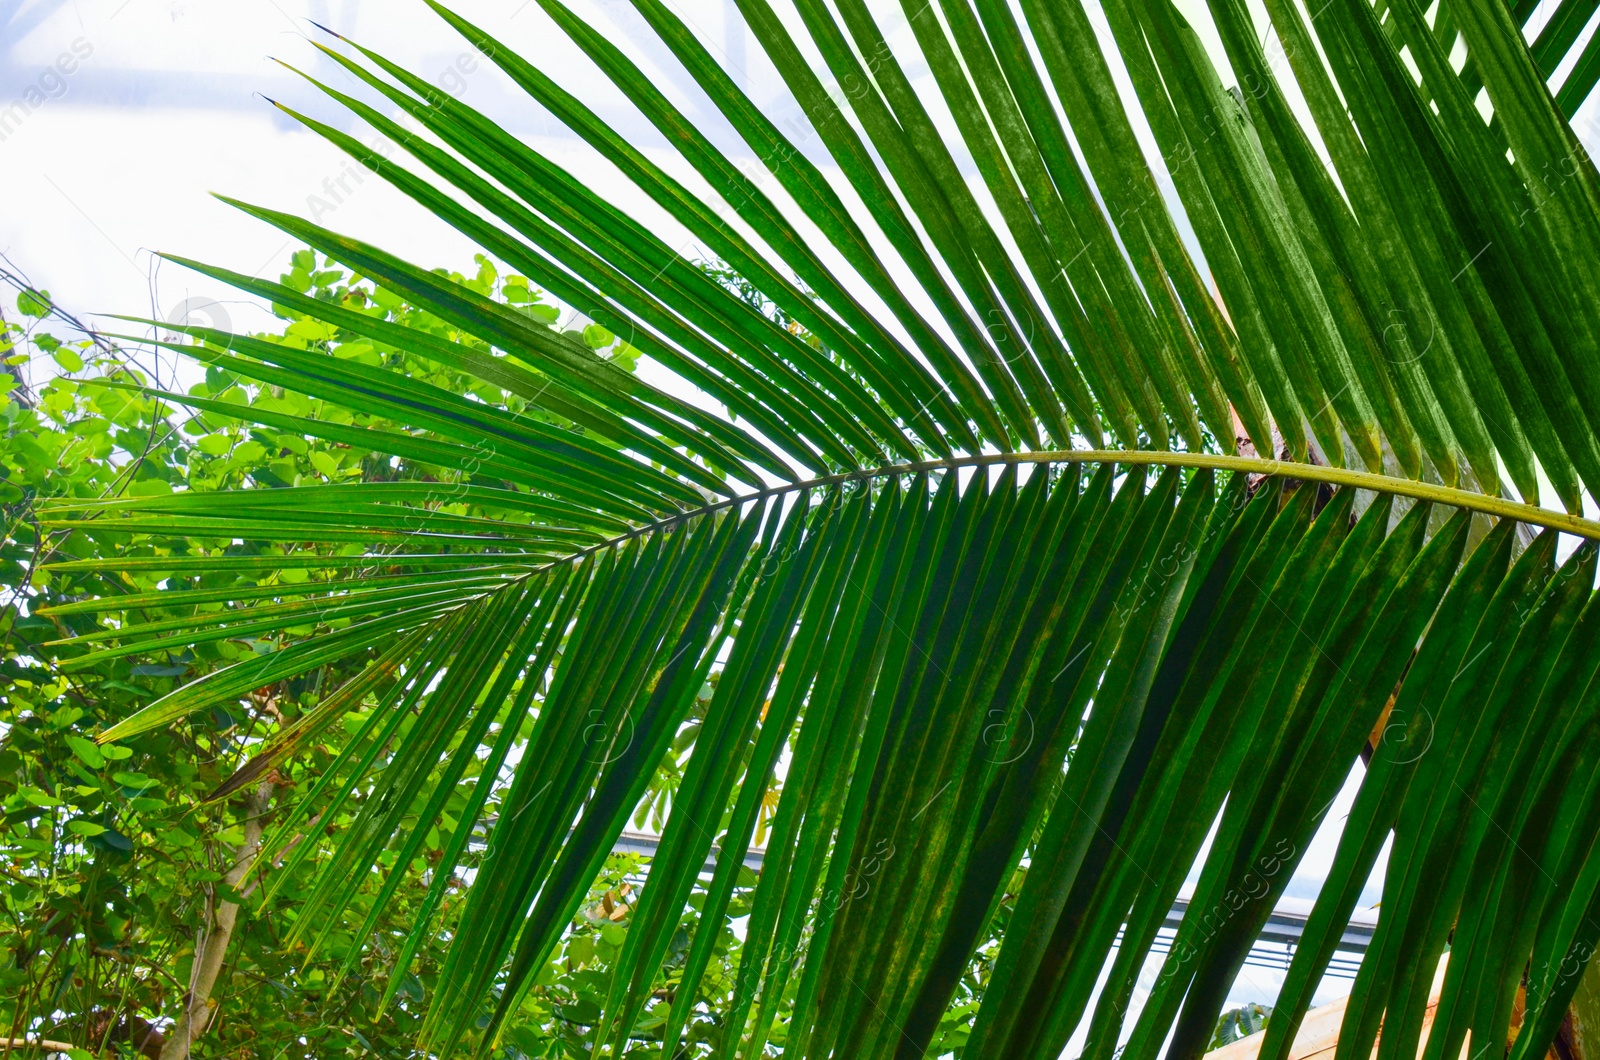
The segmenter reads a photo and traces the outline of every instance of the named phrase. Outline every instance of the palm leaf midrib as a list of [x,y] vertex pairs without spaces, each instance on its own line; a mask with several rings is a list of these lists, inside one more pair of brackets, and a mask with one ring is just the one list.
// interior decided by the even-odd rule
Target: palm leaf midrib
[[713,502],[636,527],[551,562],[546,567],[575,561],[642,536],[668,529],[700,517],[784,495],[910,475],[958,471],[964,468],[1017,467],[1028,465],[1103,464],[1219,470],[1366,490],[1424,501],[1568,533],[1600,541],[1600,521],[1479,492],[1396,476],[1309,463],[1225,454],[1163,450],[1083,450],[1071,449],[953,456],[841,472],[766,487]]

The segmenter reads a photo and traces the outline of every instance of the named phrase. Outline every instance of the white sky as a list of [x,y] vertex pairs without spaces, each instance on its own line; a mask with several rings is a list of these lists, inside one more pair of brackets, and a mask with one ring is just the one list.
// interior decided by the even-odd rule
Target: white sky
[[[275,278],[294,246],[282,234],[208,197],[212,190],[316,219],[424,265],[471,269],[472,245],[266,103],[268,95],[372,142],[371,133],[272,59],[292,61],[344,91],[353,91],[352,79],[308,44],[314,18],[459,94],[693,254],[684,234],[594,153],[525,97],[415,0],[0,0],[0,251],[63,305],[79,313],[120,312],[169,317],[186,298],[219,299],[240,326],[251,326],[253,309],[220,285],[170,265],[157,270],[152,251],[164,250]],[[700,181],[529,0],[456,0],[455,8],[537,63],[692,188]],[[610,33],[735,160],[754,161],[661,49],[638,44],[651,39],[626,0],[578,0],[572,6]],[[673,5],[779,125],[798,112],[725,0],[681,0]],[[1290,895],[1311,897],[1329,861],[1354,783],[1345,790],[1290,888]],[[1234,1002],[1271,1000],[1281,976],[1248,967],[1235,988]],[[1593,148],[1597,102],[1592,99],[1575,125]],[[76,53],[82,61],[63,81],[47,71],[62,55]],[[1348,989],[1348,980],[1329,981],[1323,999]],[[1204,8],[1200,0],[1179,0],[1186,13]],[[826,165],[811,137],[801,147]]]
[[[485,61],[463,76],[457,62],[475,63],[470,48],[415,0],[0,0],[0,109],[33,94],[44,103],[0,124],[0,249],[66,306],[80,311],[168,312],[186,297],[234,297],[208,280],[153,266],[152,250],[175,252],[261,275],[276,275],[292,247],[279,233],[208,197],[210,190],[306,215],[427,265],[469,268],[472,249],[466,241],[266,103],[267,95],[371,141],[371,133],[272,59],[283,58],[349,91],[352,79],[309,45],[312,18],[374,48],[410,69],[452,88],[591,184],[681,239],[683,235],[602,160],[524,97]],[[530,0],[459,0],[457,9],[539,63],[671,172],[695,186],[693,174]],[[651,38],[625,0],[578,0],[574,5],[634,56],[737,161],[746,152],[661,48],[639,47]],[[781,122],[796,110],[743,26],[726,16],[732,0],[682,0],[674,4],[759,103]],[[63,83],[45,70],[74,49],[88,56]],[[1592,100],[1575,124],[1593,146],[1597,100]],[[1180,7],[1199,10],[1201,0],[1184,0]]]
[[[316,213],[327,226],[368,239],[424,265],[470,269],[473,249],[468,242],[268,105],[266,95],[372,142],[371,134],[313,88],[271,60],[281,57],[349,92],[353,80],[308,44],[312,18],[457,91],[607,193],[629,198],[617,175],[530,103],[419,3],[351,0],[0,0],[0,106],[43,86],[48,97],[0,141],[0,248],[65,306],[84,311],[146,312],[150,308],[154,249],[174,252],[264,276],[281,272],[293,247],[280,233],[208,197],[211,190],[298,214]],[[520,50],[560,69],[581,62],[536,6],[516,0],[468,0],[457,8]],[[155,305],[163,316],[186,297],[235,298],[216,284],[168,265],[155,274]],[[619,98],[587,96],[630,137],[657,147],[662,141],[643,121],[620,112]],[[75,44],[89,55],[61,88],[43,71]],[[599,0],[601,17],[625,5]],[[599,80],[585,68],[586,87]]]

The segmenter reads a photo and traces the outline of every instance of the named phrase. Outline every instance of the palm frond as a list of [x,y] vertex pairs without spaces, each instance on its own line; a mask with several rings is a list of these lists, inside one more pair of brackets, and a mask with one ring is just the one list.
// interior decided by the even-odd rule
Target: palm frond
[[[1506,1040],[1519,983],[1528,983],[1515,1060],[1544,1051],[1594,950],[1600,889],[1595,571],[1600,525],[1581,516],[1600,466],[1600,178],[1567,122],[1600,73],[1592,40],[1548,88],[1596,5],[1564,0],[1529,45],[1519,27],[1533,12],[1490,0],[1330,0],[1309,17],[1289,0],[1208,4],[1234,85],[1170,1],[906,0],[897,16],[858,0],[739,0],[738,9],[810,123],[792,137],[761,111],[667,4],[633,0],[638,13],[768,172],[759,180],[727,154],[604,33],[555,0],[539,6],[705,181],[697,195],[511,46],[431,0],[435,11],[775,309],[767,315],[484,114],[358,44],[323,49],[376,103],[309,81],[408,154],[415,169],[310,116],[282,108],[485,249],[679,378],[681,391],[654,386],[529,315],[355,238],[262,206],[235,204],[427,312],[440,328],[415,327],[206,264],[173,259],[326,327],[326,342],[299,345],[189,326],[169,345],[254,388],[245,396],[160,394],[200,413],[400,458],[433,481],[307,486],[58,505],[48,525],[135,540],[151,554],[57,568],[227,577],[163,594],[108,595],[57,610],[107,614],[72,667],[219,639],[255,642],[258,653],[176,691],[102,735],[119,740],[336,659],[367,666],[218,789],[227,797],[359,709],[345,749],[265,845],[317,879],[291,933],[313,948],[350,925],[362,938],[478,757],[393,983],[440,917],[453,937],[421,1044],[435,1055],[491,1046],[539,975],[705,687],[716,677],[592,1039],[618,1056],[641,1030],[693,891],[704,890],[684,963],[646,1036],[671,1056],[695,1011],[716,1012],[715,1055],[923,1056],[965,977],[982,996],[962,1056],[1056,1056],[1081,1027],[1087,1058],[1197,1057],[1206,1049],[1244,959],[1362,751],[1371,758],[1261,1055],[1280,1060],[1389,837],[1380,925],[1354,987],[1339,1051],[1414,1056],[1439,956],[1451,956],[1427,1060]],[[499,388],[500,403],[457,395],[386,363],[339,356],[345,341],[419,358]],[[1210,835],[1195,892],[1148,998],[1134,998],[1161,925]],[[701,989],[740,890],[751,904],[731,994]],[[326,848],[292,838],[328,806],[352,805],[353,824]],[[773,788],[778,806],[754,889],[739,874]],[[974,951],[1020,875],[999,951],[980,965]],[[1560,531],[1586,540],[1558,564]],[[1565,511],[1538,507],[1545,482]]]

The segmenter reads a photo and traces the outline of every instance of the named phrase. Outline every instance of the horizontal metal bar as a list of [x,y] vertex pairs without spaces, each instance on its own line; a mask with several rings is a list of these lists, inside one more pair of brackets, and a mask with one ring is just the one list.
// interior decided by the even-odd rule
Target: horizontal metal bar
[[[1274,908],[1258,937],[1258,941],[1298,946],[1309,919],[1313,903],[1302,899],[1284,899]],[[1376,913],[1360,909],[1347,924],[1336,947],[1337,951],[1364,955],[1377,927]],[[1169,911],[1163,926],[1175,930],[1190,909],[1189,899],[1180,898]],[[1219,921],[1227,917],[1219,916]]]
[[[1247,963],[1266,967],[1285,968],[1302,938],[1314,903],[1303,899],[1284,898],[1275,906],[1252,947]],[[1336,946],[1336,953],[1355,956],[1333,959],[1326,974],[1347,978],[1353,977],[1376,929],[1376,911],[1358,910],[1347,924]],[[614,852],[653,857],[658,848],[659,837],[642,833],[624,832],[613,846]],[[1190,899],[1180,896],[1164,919],[1163,930],[1175,934],[1191,907]],[[743,859],[746,867],[757,873],[761,869],[765,848],[750,848]],[[705,863],[703,871],[712,872],[718,860],[714,850]],[[1154,950],[1165,953],[1172,939],[1159,939]],[[1225,911],[1217,917],[1219,923],[1227,918]]]
[[[659,837],[641,833],[623,832],[613,846],[613,852],[621,854],[636,854],[653,858],[659,846]],[[758,872],[761,868],[765,851],[761,848],[751,848],[747,852],[743,860],[746,867]],[[711,873],[715,869],[719,855],[718,851],[713,850],[706,861],[702,871]]]

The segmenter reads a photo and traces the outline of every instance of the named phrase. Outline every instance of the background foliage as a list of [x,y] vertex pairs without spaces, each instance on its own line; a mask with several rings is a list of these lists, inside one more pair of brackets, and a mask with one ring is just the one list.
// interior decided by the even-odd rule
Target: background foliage
[[[221,882],[242,841],[248,798],[208,804],[204,798],[283,722],[293,720],[365,663],[361,657],[255,693],[248,710],[220,707],[121,747],[95,748],[92,733],[217,664],[275,646],[270,638],[205,644],[158,662],[129,660],[62,675],[52,640],[95,627],[83,618],[45,618],[37,610],[108,590],[101,576],[46,573],[42,561],[98,556],[105,542],[94,535],[52,533],[38,527],[33,509],[46,498],[150,495],[258,484],[432,479],[401,461],[389,466],[318,438],[248,429],[241,421],[181,414],[157,398],[83,385],[96,378],[156,380],[147,353],[80,336],[68,318],[53,316],[47,293],[23,291],[7,328],[0,494],[8,532],[4,544],[4,663],[0,670],[0,796],[5,813],[0,852],[7,876],[0,932],[0,1031],[74,1042],[91,1051],[160,1053],[159,1023],[172,1017],[189,984],[201,913],[216,902],[242,902],[249,911],[232,943],[216,1019],[196,1054],[270,1056],[409,1055],[418,1012],[441,954],[439,941],[423,947],[390,1003],[383,1003],[389,975],[381,950],[361,955],[348,934],[334,937],[313,960],[282,945],[283,928],[305,888],[291,885],[263,908],[255,881],[237,891]],[[580,1039],[626,925],[627,899],[640,874],[637,856],[612,860],[513,1032],[512,1054],[555,1057]],[[445,325],[306,250],[296,253],[282,282],[303,292],[443,334]],[[551,324],[561,312],[522,277],[501,275],[481,257],[475,275],[451,277]],[[314,412],[314,401],[247,385],[214,369],[185,390],[193,395]],[[311,319],[286,313],[278,339],[370,363],[404,356],[342,341]],[[337,734],[272,776],[268,820],[337,754]],[[408,877],[374,925],[378,936],[401,937],[427,890],[424,878]],[[413,363],[407,367],[441,386],[501,401],[476,381]],[[160,570],[116,578],[110,592],[146,594],[174,586]],[[635,354],[599,328],[579,329],[584,339],[629,368]],[[253,549],[156,537],[142,551],[217,547],[238,555]],[[331,833],[350,820],[348,810],[320,825]],[[170,613],[154,603],[143,611],[151,620]],[[34,391],[21,383],[29,375],[49,380]],[[653,798],[664,805],[671,789],[663,786]]]

